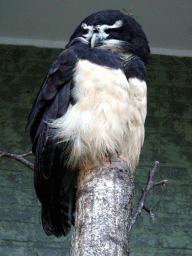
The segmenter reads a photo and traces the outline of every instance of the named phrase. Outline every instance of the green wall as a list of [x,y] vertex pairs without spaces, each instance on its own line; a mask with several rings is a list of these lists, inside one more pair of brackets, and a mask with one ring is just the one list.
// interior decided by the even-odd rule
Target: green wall
[[[154,180],[168,179],[168,183],[162,187],[156,187],[150,192],[145,205],[158,215],[153,221],[146,212],[142,213],[132,230],[130,238],[131,256],[140,255],[144,256],[161,255],[192,255],[192,232],[191,201],[192,189],[191,185],[192,171],[192,80],[192,58],[183,58],[167,56],[152,55],[148,67],[147,79],[148,89],[148,114],[146,122],[146,136],[140,159],[139,165],[134,175],[136,188],[135,206],[146,183],[148,172],[155,160],[159,160],[160,164]],[[72,232],[68,237],[59,239],[45,235],[41,225],[40,216],[40,205],[36,197],[33,185],[33,171],[14,160],[7,158],[0,158],[0,255],[5,256],[35,256],[70,255],[71,238]],[[20,46],[0,45],[0,150],[18,154],[31,150],[29,137],[25,130],[26,121],[37,92],[44,79],[47,69],[60,51],[59,49],[40,48],[29,46]],[[28,157],[32,162],[34,157]]]

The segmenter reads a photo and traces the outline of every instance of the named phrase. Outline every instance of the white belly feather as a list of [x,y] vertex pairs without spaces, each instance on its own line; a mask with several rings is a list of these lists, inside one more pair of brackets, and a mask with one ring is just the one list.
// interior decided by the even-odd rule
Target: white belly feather
[[77,102],[74,106],[70,105],[66,114],[62,117],[51,122],[50,126],[56,128],[56,132],[55,136],[63,141],[72,141],[72,146],[69,161],[75,165],[82,161],[90,161],[94,163],[100,159],[108,152],[114,154],[118,151],[123,155],[129,166],[132,171],[135,169],[140,155],[140,150],[144,140],[144,125],[146,114],[146,93],[147,89],[145,81],[141,81],[135,78],[131,78],[127,81],[126,77],[120,69],[113,69],[106,67],[96,65],[86,60],[80,60],[76,66],[74,76],[74,88],[72,93]]

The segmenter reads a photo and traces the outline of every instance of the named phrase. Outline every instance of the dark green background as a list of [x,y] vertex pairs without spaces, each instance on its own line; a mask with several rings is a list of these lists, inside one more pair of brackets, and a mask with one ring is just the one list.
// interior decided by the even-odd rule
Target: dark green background
[[[153,188],[147,199],[146,206],[156,213],[157,217],[153,222],[146,212],[142,212],[131,233],[130,240],[131,256],[174,255],[192,255],[192,208],[191,200],[192,192],[191,180],[192,174],[192,58],[155,55],[151,55],[146,79],[148,86],[148,113],[146,121],[146,134],[145,141],[141,154],[139,166],[134,174],[136,189],[136,204],[140,196],[141,190],[146,184],[148,172],[155,160],[159,160],[160,164],[154,180],[168,179],[166,186]],[[65,238],[48,237],[43,232],[40,219],[40,205],[36,197],[33,185],[33,171],[16,161],[8,158],[0,158],[0,255],[5,256],[29,256],[44,255],[49,256],[70,255],[71,238],[72,232]],[[60,51],[59,49],[40,48],[29,46],[20,46],[0,45],[0,150],[19,154],[31,150],[31,146],[28,134],[24,132],[28,115],[36,95],[50,65]],[[33,161],[33,157],[27,158]]]

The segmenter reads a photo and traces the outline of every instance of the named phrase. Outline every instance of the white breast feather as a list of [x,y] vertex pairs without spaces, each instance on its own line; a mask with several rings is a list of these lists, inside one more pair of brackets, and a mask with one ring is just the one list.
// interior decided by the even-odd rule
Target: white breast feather
[[127,81],[126,77],[120,69],[113,69],[106,67],[96,65],[86,60],[81,60],[76,65],[74,77],[74,89],[72,93],[77,102],[74,106],[71,105],[64,116],[51,122],[50,127],[56,131],[55,136],[62,141],[72,141],[72,147],[69,162],[75,166],[79,163],[90,161],[96,164],[106,153],[110,152],[113,154],[120,152],[127,162],[132,171],[135,169],[140,155],[140,150],[144,140],[144,124],[146,116],[146,106],[147,100],[146,96],[147,88],[145,81],[141,81],[136,78],[131,78]]

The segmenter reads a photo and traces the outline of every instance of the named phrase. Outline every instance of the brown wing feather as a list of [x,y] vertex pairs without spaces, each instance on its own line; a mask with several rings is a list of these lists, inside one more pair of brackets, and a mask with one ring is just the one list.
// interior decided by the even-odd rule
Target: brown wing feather
[[[72,99],[70,93],[73,86],[72,80],[74,67],[77,61],[77,57],[73,51],[69,49],[62,51],[61,53],[54,62],[48,72],[45,80],[37,96],[29,116],[27,127],[31,122],[30,134],[33,145],[33,153],[35,154],[34,175],[34,180],[36,193],[42,205],[42,222],[45,232],[49,235],[53,234],[57,236],[63,235],[67,235],[70,231],[72,219],[72,215],[74,211],[74,204],[73,200],[74,186],[75,175],[65,175],[70,171],[64,162],[68,155],[63,156],[63,148],[65,144],[63,145],[62,150],[58,144],[48,136],[48,128],[47,121],[51,119],[58,118],[65,114]],[[71,185],[69,187],[69,182],[66,177],[70,176],[70,181]],[[68,190],[64,188],[68,186]]]

